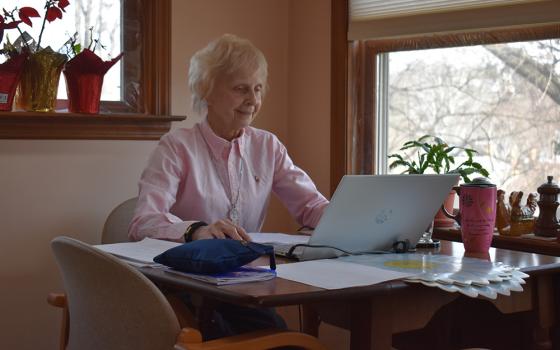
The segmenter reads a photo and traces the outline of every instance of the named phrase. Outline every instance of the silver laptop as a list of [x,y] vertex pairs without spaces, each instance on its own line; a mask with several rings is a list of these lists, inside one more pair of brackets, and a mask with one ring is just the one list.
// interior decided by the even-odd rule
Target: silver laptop
[[[291,254],[300,260],[309,260],[336,257],[348,253],[364,253],[380,251],[390,251],[397,241],[408,241],[414,247],[431,222],[453,186],[457,184],[459,176],[454,174],[438,175],[347,175],[343,177],[308,243],[311,247],[296,247]],[[322,246],[334,247],[339,249],[327,248]]]

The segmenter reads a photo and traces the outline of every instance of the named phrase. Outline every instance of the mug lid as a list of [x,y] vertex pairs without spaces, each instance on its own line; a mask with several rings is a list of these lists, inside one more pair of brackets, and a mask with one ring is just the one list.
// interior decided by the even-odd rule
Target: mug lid
[[470,187],[496,187],[496,185],[491,182],[490,181],[488,178],[482,177],[479,177],[475,178],[469,183],[462,184],[461,186]]

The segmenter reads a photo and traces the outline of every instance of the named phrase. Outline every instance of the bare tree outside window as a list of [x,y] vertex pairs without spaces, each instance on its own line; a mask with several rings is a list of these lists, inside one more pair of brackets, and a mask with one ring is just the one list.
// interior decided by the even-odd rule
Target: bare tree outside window
[[75,0],[71,3],[75,6],[74,14],[76,26],[76,31],[83,45],[85,44],[87,39],[93,34],[93,38],[99,38],[101,43],[109,55],[113,57],[121,53],[113,48],[121,48],[120,37],[120,1],[104,0],[93,2],[89,0]]
[[[104,59],[109,59],[117,56],[121,51],[121,1],[101,0],[94,1],[90,0],[75,0],[71,3],[74,7],[74,17],[77,36],[83,48],[90,47],[92,50],[95,44],[92,40],[99,40],[99,44],[95,49],[97,54]],[[121,100],[121,65],[117,64],[106,74],[101,99],[107,101],[117,101]],[[61,95],[62,91],[59,90],[59,98],[64,98],[65,94]],[[65,87],[61,87],[65,91]]]
[[[478,160],[490,171],[491,179],[507,192],[518,190],[534,192],[539,185],[546,181],[546,175],[560,176],[560,39],[516,43],[398,52],[390,52],[389,57],[389,115],[388,154],[395,153],[404,142],[428,134],[439,136],[451,144],[479,150]],[[398,168],[391,172],[398,173]]]

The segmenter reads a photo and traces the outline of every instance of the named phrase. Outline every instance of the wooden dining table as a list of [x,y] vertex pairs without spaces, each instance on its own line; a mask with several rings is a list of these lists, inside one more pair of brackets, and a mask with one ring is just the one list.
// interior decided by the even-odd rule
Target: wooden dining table
[[[560,256],[560,241],[555,237],[549,238],[539,237],[531,234],[520,236],[512,236],[502,235],[495,231],[492,241],[492,247],[532,253],[536,253],[545,255]],[[434,228],[432,238],[458,242],[462,242],[461,231],[460,227],[456,225],[451,227],[438,228]]]
[[[393,334],[421,328],[427,324],[437,310],[458,298],[458,293],[450,293],[437,288],[395,280],[372,285],[329,290],[277,277],[267,281],[218,286],[194,280],[158,269],[144,267],[138,269],[157,285],[165,289],[179,289],[187,292],[210,306],[217,302],[224,302],[253,307],[269,307],[293,305],[303,305],[303,329],[306,333],[317,335],[320,322],[324,321],[350,330],[350,349],[391,349]],[[559,327],[557,282],[560,271],[560,257],[495,248],[490,248],[489,253],[482,258],[515,266],[530,275],[522,292],[514,292],[509,296],[498,295],[497,299],[490,301],[503,313],[512,313],[530,311],[535,315],[533,326],[536,334],[550,334],[550,330]],[[442,240],[440,248],[417,251],[426,254],[442,254],[457,257],[465,257],[465,251],[461,243]],[[257,265],[266,265],[265,260],[253,262]],[[279,259],[278,263],[289,263],[290,261]]]

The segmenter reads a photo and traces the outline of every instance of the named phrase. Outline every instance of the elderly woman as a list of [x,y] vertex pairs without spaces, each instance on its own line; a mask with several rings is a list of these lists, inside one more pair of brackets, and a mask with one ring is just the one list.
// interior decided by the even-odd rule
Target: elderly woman
[[[184,242],[212,238],[226,238],[250,240],[246,232],[259,232],[264,221],[271,192],[275,193],[297,221],[304,226],[315,227],[328,203],[324,196],[319,193],[309,176],[292,162],[283,144],[271,133],[250,126],[260,109],[267,85],[267,63],[263,54],[247,40],[226,33],[192,56],[189,71],[189,85],[194,109],[206,114],[206,119],[192,128],[175,130],[164,136],[150,158],[140,180],[138,205],[129,230],[129,236],[133,241],[148,237]],[[243,322],[243,329],[222,332],[218,336],[259,328],[279,326],[276,314],[254,315],[258,311],[226,305],[219,316],[223,328],[235,328]],[[251,320],[230,319],[232,313],[248,315]]]

